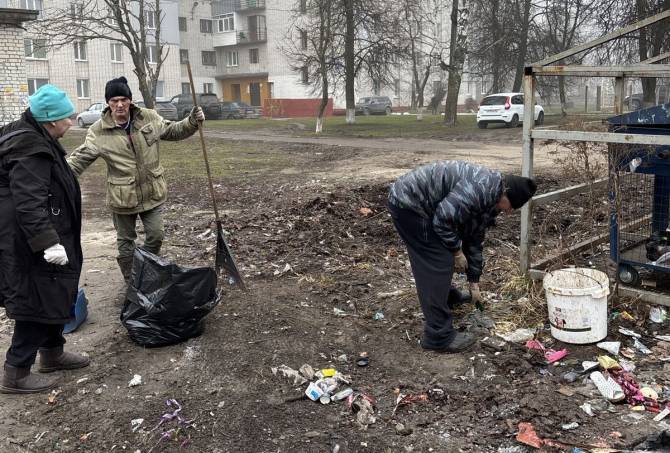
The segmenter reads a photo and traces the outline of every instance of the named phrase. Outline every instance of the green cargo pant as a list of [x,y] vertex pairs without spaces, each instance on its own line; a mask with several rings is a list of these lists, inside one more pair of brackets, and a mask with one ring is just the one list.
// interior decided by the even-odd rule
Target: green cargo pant
[[136,222],[138,215],[142,221],[145,233],[145,239],[143,248],[151,253],[158,255],[161,248],[164,236],[164,231],[163,218],[161,210],[161,205],[150,210],[136,214],[131,214],[127,215],[123,214],[112,213],[114,226],[117,233],[117,246],[120,258],[133,257],[135,246],[135,241],[137,237],[136,226]]

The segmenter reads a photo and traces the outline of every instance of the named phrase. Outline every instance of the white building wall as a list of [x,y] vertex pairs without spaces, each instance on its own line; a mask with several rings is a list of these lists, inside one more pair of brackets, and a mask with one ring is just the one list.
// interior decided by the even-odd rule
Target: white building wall
[[[200,19],[212,20],[212,12],[209,2],[194,2],[181,0],[179,4],[179,17],[185,18],[188,30],[180,32],[180,49],[188,49],[189,59],[193,75],[196,92],[200,93],[204,91],[204,84],[213,84],[216,95],[221,98],[221,89],[215,78],[217,71],[217,66],[203,65],[202,51],[215,51],[213,44],[213,33],[202,33],[200,27]],[[179,87],[171,94],[175,95],[181,93],[181,83],[189,83],[186,63],[180,65],[179,50],[176,50],[176,63],[179,67],[180,75]],[[212,22],[213,32],[216,30],[216,23]]]
[[13,25],[0,24],[0,66],[0,126],[18,119],[23,110],[28,106],[28,88],[26,84],[26,75],[24,61],[23,30]]

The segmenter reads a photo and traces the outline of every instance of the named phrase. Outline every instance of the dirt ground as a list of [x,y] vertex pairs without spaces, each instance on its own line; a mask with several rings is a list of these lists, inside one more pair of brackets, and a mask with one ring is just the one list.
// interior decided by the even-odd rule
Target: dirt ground
[[[565,385],[560,376],[599,355],[596,347],[553,344],[545,325],[539,328],[539,339],[556,350],[567,346],[571,354],[558,365],[547,365],[541,356],[529,352],[520,344],[507,343],[498,350],[482,343],[463,354],[445,355],[423,352],[418,344],[422,322],[406,254],[385,210],[388,183],[396,176],[424,162],[445,158],[468,159],[506,170],[517,170],[520,166],[520,131],[487,131],[486,135],[445,142],[413,140],[363,141],[214,133],[210,136],[261,144],[268,154],[281,154],[289,164],[278,171],[218,178],[215,182],[227,237],[249,289],[244,293],[221,280],[221,303],[207,318],[205,334],[175,346],[147,349],[134,345],[118,318],[123,304],[121,277],[116,267],[114,230],[104,204],[104,181],[85,173],[81,181],[84,194],[84,268],[81,281],[90,302],[88,322],[68,337],[67,347],[90,354],[93,363],[87,369],[63,373],[58,395],[3,396],[0,408],[0,451],[159,452],[187,451],[214,452],[524,452],[527,448],[515,440],[520,421],[532,423],[540,437],[562,442],[566,452],[579,445],[584,451],[603,446],[625,450],[666,425],[651,420],[655,413],[632,411],[628,404],[607,404],[587,380]],[[171,197],[164,207],[166,222],[165,256],[182,266],[212,265],[215,238],[205,233],[213,216],[204,180],[184,177],[175,168],[167,170]],[[486,338],[496,320],[509,319],[526,293],[502,291],[515,277],[518,237],[518,215],[502,219],[487,241],[488,270],[481,283],[488,303],[483,314],[468,305],[456,310],[460,326]],[[296,370],[306,363],[316,370],[333,367],[350,378],[352,388],[375,398],[375,423],[361,424],[343,401],[324,405],[301,398],[306,387],[270,370],[285,365]],[[637,378],[664,391],[666,369],[660,361],[637,356]],[[175,409],[166,405],[167,399],[177,400],[188,423],[179,427],[173,420],[158,426],[162,415]],[[535,155],[540,181],[555,181],[546,148]],[[645,305],[628,308],[638,321],[626,321],[625,327],[647,331]],[[404,395],[421,395],[416,402],[396,407],[396,388]],[[4,319],[0,336],[3,351],[11,338],[11,323]],[[355,364],[361,352],[369,354],[369,366],[360,367]],[[579,406],[591,401],[596,416],[590,418]],[[128,387],[135,373],[142,376],[142,385]],[[629,340],[617,333],[613,322],[609,339]],[[577,429],[563,430],[562,426],[577,421]],[[197,150],[195,138],[183,143]],[[130,421],[144,419],[134,430]]]

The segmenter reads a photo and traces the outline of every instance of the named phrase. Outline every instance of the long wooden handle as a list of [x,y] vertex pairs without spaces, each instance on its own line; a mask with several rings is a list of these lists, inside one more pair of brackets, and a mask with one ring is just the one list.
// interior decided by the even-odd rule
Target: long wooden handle
[[[210,193],[212,201],[216,222],[220,222],[219,214],[217,207],[212,179],[204,137],[203,127],[203,123],[200,122],[198,129],[207,174]],[[191,90],[194,107],[198,107],[196,94],[191,69],[190,62],[187,62],[187,68]]]

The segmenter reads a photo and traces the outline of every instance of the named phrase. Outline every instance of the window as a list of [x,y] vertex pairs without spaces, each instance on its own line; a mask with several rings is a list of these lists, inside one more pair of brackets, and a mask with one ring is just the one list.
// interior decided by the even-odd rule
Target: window
[[238,52],[236,51],[232,51],[230,52],[226,52],[226,66],[230,67],[233,66],[237,66],[239,65],[239,61]]
[[90,98],[89,91],[89,80],[87,79],[77,79],[77,97],[81,99],[86,98]]
[[308,45],[308,41],[307,32],[304,30],[300,30],[300,35],[301,49],[307,49]]
[[207,19],[200,19],[200,31],[203,33],[212,33],[212,21]]
[[179,17],[178,20],[179,27],[179,31],[187,31],[187,22],[186,17]]
[[158,54],[157,53],[157,49],[155,45],[150,45],[148,46],[147,47],[147,61],[150,63],[157,63]]
[[76,61],[86,61],[87,59],[87,53],[86,42],[84,41],[80,41],[78,42],[74,42],[74,57]]
[[156,29],[156,22],[157,22],[156,18],[157,14],[156,11],[150,10],[146,10],[145,13],[145,24],[147,29]]
[[299,0],[299,9],[300,13],[305,14],[307,9],[307,1],[305,0]]
[[186,49],[180,49],[180,63],[184,64],[188,62],[189,61],[189,57],[188,50]]
[[164,85],[165,85],[164,81],[157,81],[156,84],[156,92],[155,94],[156,98],[162,98],[165,96],[164,91]]
[[111,59],[112,62],[122,62],[122,44],[118,43],[111,43],[110,45]]
[[111,8],[110,10],[109,8],[108,13],[106,20],[107,25],[114,26],[118,25],[115,17],[114,12]]
[[203,83],[203,93],[213,93],[214,91],[214,84],[212,83]]
[[309,75],[308,66],[307,68],[306,66],[301,69],[301,82],[304,84],[308,84],[309,82]]
[[202,51],[202,64],[206,66],[216,66],[216,52],[214,51]]
[[259,49],[257,48],[253,48],[249,49],[249,63],[251,64],[255,64],[259,63]]
[[234,21],[234,17],[233,13],[228,15],[224,16],[218,20],[218,31],[221,32],[227,31],[231,31],[235,30]]
[[29,96],[33,94],[42,86],[49,83],[49,79],[29,79],[27,80],[28,84],[28,90]]
[[181,92],[183,95],[187,95],[190,94],[190,83],[186,82],[181,84]]
[[399,97],[400,95],[400,79],[394,79],[394,96]]
[[27,58],[42,59],[46,59],[47,55],[46,48],[46,40],[42,39],[34,39],[28,38],[24,40],[25,54]]
[[83,4],[79,3],[74,3],[70,5],[70,13],[72,18],[75,19],[82,19],[84,15],[84,8]]

